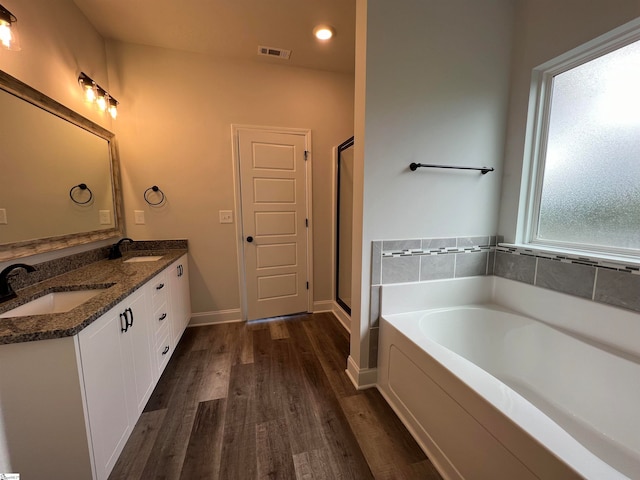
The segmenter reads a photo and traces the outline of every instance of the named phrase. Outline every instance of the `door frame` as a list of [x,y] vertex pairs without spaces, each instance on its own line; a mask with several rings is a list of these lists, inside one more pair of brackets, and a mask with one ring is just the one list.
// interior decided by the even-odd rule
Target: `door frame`
[[240,300],[241,319],[246,322],[248,317],[244,249],[243,216],[241,196],[239,142],[239,133],[244,130],[257,131],[268,133],[293,134],[305,137],[305,149],[308,153],[305,163],[305,175],[306,179],[305,192],[305,211],[309,224],[306,230],[307,256],[307,273],[309,285],[307,307],[307,312],[312,312],[314,303],[313,294],[313,227],[314,223],[312,217],[312,164],[313,158],[311,140],[311,129],[283,127],[275,127],[237,124],[231,124],[233,176],[234,199],[236,242],[238,265],[238,284]]

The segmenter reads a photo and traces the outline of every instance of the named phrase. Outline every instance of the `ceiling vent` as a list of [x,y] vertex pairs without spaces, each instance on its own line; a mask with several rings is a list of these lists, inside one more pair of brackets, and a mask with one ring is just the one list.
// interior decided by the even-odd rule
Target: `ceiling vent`
[[287,60],[289,59],[291,54],[291,50],[287,50],[279,48],[270,47],[262,46],[258,46],[258,55],[276,57]]

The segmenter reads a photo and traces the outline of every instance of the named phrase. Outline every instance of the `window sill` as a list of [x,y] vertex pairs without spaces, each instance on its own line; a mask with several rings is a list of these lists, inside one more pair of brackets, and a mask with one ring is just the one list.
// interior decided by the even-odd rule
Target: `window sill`
[[542,257],[555,257],[560,256],[572,260],[593,263],[597,266],[609,267],[619,269],[622,267],[629,267],[634,270],[640,269],[640,258],[636,256],[630,256],[591,252],[587,252],[552,246],[542,246],[534,244],[508,243],[498,243],[498,247],[512,249]]

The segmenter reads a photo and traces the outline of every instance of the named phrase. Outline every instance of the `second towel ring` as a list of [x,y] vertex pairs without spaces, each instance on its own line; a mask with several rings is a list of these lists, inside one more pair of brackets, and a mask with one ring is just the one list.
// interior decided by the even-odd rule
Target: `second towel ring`
[[[143,195],[145,200],[149,205],[153,206],[157,206],[162,204],[165,200],[165,195],[162,191],[158,186],[155,185],[145,190],[144,195]],[[159,193],[161,197],[159,201],[154,203],[149,200],[148,196],[150,192],[154,192]]]
[[[93,193],[85,183],[80,183],[70,189],[69,194],[70,197],[73,202],[79,205],[85,205],[91,202],[93,198]],[[89,199],[83,202],[79,201],[74,198],[74,193],[77,189],[83,191],[85,190],[89,192]]]

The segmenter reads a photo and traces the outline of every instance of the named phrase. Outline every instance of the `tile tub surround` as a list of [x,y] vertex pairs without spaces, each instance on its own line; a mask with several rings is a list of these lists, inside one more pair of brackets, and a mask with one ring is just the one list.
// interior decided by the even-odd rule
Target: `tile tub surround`
[[379,285],[420,281],[491,274],[494,266],[488,261],[493,260],[492,254],[496,244],[496,236],[478,236],[376,241],[372,242],[372,262],[371,285]]
[[436,238],[386,240],[372,242],[372,260],[369,325],[369,368],[375,368],[377,364],[377,343],[378,333],[380,286],[385,285],[412,282],[418,282],[493,274],[495,254],[494,253],[497,237],[491,235],[475,236]]
[[79,290],[89,288],[109,287],[107,289],[69,312],[46,315],[37,315],[14,318],[0,319],[0,344],[16,343],[73,336],[101,316],[187,252],[187,249],[169,249],[167,250],[148,250],[149,254],[162,255],[162,258],[155,262],[123,263],[127,258],[136,255],[129,254],[120,259],[97,261],[17,291],[18,297],[0,305],[0,313],[5,312],[50,292]]
[[495,275],[559,292],[634,311],[640,312],[640,267],[606,260],[599,260],[579,255],[558,254],[537,250],[500,245],[495,250]]
[[[494,275],[600,303],[640,312],[640,266],[615,261],[599,260],[582,255],[556,254],[542,250],[502,245],[503,236],[480,236],[372,241],[372,262],[369,319],[370,339],[376,339],[379,322],[381,285],[421,282],[446,279],[487,275]],[[377,367],[377,345],[369,343],[369,368]]]

